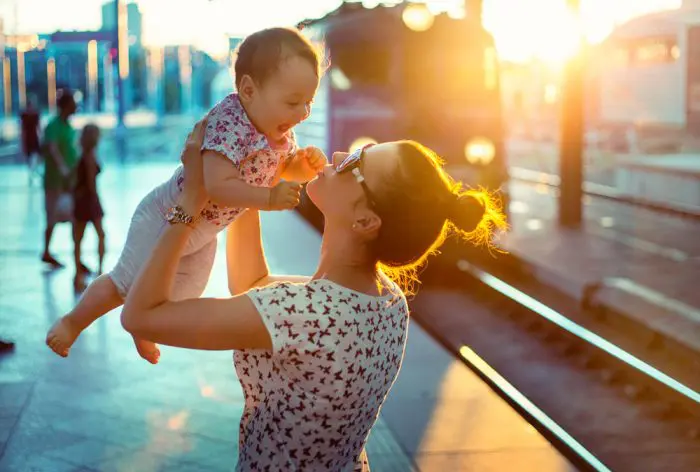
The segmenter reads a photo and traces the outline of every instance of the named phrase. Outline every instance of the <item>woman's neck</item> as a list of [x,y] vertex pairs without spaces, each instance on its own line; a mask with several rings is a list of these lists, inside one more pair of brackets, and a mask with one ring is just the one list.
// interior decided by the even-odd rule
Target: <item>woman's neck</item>
[[364,248],[359,248],[357,242],[346,232],[333,232],[326,227],[321,246],[320,262],[316,272],[312,278],[316,279],[325,278],[356,291],[373,295],[378,295],[376,263],[370,262]]

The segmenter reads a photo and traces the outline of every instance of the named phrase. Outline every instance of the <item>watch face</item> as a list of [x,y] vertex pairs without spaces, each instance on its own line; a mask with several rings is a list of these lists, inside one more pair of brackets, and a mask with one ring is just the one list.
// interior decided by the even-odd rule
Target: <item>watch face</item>
[[176,212],[174,208],[171,208],[167,211],[166,216],[166,221],[169,222],[174,222],[176,218]]

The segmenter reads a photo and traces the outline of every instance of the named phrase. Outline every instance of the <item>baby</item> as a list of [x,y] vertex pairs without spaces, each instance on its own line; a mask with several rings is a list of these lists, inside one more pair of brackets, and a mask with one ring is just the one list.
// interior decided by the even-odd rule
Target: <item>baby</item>
[[[64,357],[81,332],[97,319],[122,304],[142,265],[149,256],[164,227],[171,223],[182,222],[193,225],[195,229],[187,245],[185,256],[181,259],[173,295],[178,299],[200,297],[209,279],[216,250],[216,235],[248,208],[267,210],[291,209],[298,204],[301,185],[316,176],[328,160],[318,148],[297,149],[292,128],[308,117],[322,71],[322,57],[316,47],[295,29],[271,28],[251,34],[239,46],[235,67],[237,93],[229,95],[209,112],[202,148],[205,184],[210,200],[201,215],[188,215],[176,204],[183,187],[183,167],[179,166],[169,180],[152,190],[139,204],[132,218],[125,245],[118,261],[112,271],[97,278],[89,285],[75,308],[56,322],[48,332],[46,342],[53,351]],[[158,362],[160,352],[153,342],[134,338],[140,356],[154,364]]]

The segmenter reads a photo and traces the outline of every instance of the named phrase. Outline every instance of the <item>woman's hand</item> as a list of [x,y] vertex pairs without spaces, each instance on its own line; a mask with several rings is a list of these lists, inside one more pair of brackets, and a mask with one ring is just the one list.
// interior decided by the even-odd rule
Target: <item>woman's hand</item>
[[202,157],[201,147],[203,142],[206,128],[206,118],[197,123],[189,135],[184,148],[181,159],[184,166],[184,189],[181,198],[181,206],[186,213],[196,218],[202,211],[208,199],[204,183]]

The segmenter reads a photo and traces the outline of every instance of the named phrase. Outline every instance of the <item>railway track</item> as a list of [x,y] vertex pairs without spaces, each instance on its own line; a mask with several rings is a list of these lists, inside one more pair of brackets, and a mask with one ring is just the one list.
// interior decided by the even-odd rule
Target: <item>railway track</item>
[[449,287],[435,281],[428,270],[425,285],[412,302],[413,316],[424,328],[449,349],[454,352],[539,430],[581,470],[646,471],[700,471],[700,394],[679,380],[661,371],[639,357],[522,292],[498,278],[462,260],[451,275],[440,270],[439,279],[452,281]]
[[[606,185],[597,184],[592,182],[583,182],[582,189],[584,194],[596,197],[636,206],[679,217],[695,220],[700,219],[700,212],[697,208],[691,207],[685,207],[678,204],[673,205],[637,199],[628,196],[622,195],[613,187]],[[558,175],[546,173],[518,167],[510,166],[509,171],[510,178],[518,181],[535,185],[544,185],[554,188],[559,188],[560,184],[560,178]]]

